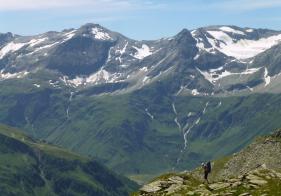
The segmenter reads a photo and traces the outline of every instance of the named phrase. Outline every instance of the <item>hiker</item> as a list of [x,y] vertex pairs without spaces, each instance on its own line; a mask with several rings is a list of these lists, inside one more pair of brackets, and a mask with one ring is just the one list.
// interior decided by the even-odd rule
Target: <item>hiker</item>
[[206,163],[207,164],[203,163],[201,164],[204,171],[204,179],[207,183],[208,185],[209,183],[208,178],[208,174],[211,173],[211,165],[210,161]]

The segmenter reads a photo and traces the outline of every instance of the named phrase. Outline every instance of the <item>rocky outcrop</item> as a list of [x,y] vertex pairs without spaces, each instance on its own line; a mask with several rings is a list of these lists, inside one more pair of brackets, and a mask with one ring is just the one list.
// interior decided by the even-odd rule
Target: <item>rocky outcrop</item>
[[172,176],[166,179],[160,179],[142,187],[140,191],[139,195],[144,196],[173,195],[177,196],[182,195],[210,195],[215,196],[236,195],[240,196],[255,195],[271,196],[272,195],[281,195],[281,173],[266,168],[264,164],[263,166],[257,169],[251,171],[243,175],[233,178],[226,179],[223,181],[213,182],[209,184],[204,184],[201,180],[193,178],[191,173],[182,174],[179,176]]
[[184,181],[186,184],[188,181],[188,179],[185,179],[179,176],[173,176],[165,180],[159,180],[151,183],[142,187],[140,191],[141,191],[145,196],[147,192],[148,194],[152,193],[155,193],[164,189],[167,194],[170,194],[175,192],[181,190],[184,185]]

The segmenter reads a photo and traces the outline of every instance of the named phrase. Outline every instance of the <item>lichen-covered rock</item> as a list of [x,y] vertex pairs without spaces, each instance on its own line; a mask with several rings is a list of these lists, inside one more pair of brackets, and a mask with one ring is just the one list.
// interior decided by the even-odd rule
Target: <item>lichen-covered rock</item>
[[209,189],[210,188],[213,190],[218,190],[227,188],[231,186],[231,185],[232,184],[228,183],[218,182],[220,183],[216,183],[209,185]]
[[260,185],[260,186],[264,185],[268,183],[266,180],[262,180],[255,179],[251,180],[250,181],[251,184]]
[[162,184],[166,182],[162,181],[164,182],[160,181],[156,181],[154,182],[153,182],[149,184],[143,186],[140,190],[141,192],[148,193],[154,193],[161,190],[162,188]]
[[252,194],[248,193],[243,193],[238,196],[250,196]]
[[168,180],[172,183],[179,184],[183,184],[184,179],[178,176],[172,176],[174,177],[170,177]]

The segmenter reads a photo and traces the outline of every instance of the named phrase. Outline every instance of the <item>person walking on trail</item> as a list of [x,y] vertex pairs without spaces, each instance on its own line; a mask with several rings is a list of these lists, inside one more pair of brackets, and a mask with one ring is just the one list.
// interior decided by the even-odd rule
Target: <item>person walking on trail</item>
[[211,173],[211,165],[210,161],[206,163],[202,163],[202,167],[204,171],[204,181],[208,183],[206,184],[209,184],[208,177],[209,173]]

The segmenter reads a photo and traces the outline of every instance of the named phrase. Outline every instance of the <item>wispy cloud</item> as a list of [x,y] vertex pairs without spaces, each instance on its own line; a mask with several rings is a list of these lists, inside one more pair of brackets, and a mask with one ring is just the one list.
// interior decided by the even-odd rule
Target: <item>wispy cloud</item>
[[262,9],[272,8],[277,7],[281,7],[281,0],[196,0],[182,1],[176,0],[172,3],[166,0],[0,0],[0,11],[8,11],[31,10],[37,10],[60,9],[82,9],[91,10],[96,12],[113,11],[120,11],[143,10],[153,9],[174,10],[194,10],[214,9],[230,11],[248,11]]
[[0,0],[0,10],[4,11],[23,10],[37,10],[56,9],[60,9],[64,8],[67,9],[71,8],[76,9],[78,8],[91,9],[98,12],[101,11],[118,11],[142,9],[156,9],[164,6],[164,4],[156,3],[152,1],[130,0],[7,0]]
[[185,11],[183,10],[195,12],[202,11],[211,11],[209,10],[219,11],[224,12],[222,11],[231,12],[241,12],[260,10],[264,9],[279,8],[281,7],[281,0],[193,0],[179,1],[179,0],[169,4],[169,6],[166,6],[166,10],[173,10]]
[[245,11],[249,11],[263,9],[273,8],[277,7],[281,7],[281,1],[279,0],[221,0],[223,1],[218,1],[214,3],[211,3],[211,7],[216,8],[223,9],[221,10]]

